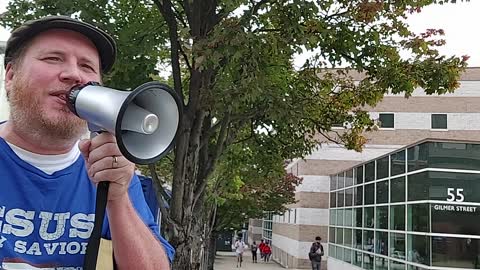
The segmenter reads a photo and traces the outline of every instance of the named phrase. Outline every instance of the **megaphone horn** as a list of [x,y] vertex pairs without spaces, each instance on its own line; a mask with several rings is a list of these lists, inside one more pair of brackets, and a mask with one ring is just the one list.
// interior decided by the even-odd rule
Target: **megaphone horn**
[[131,91],[123,91],[105,87],[96,82],[90,82],[86,84],[73,87],[67,95],[67,104],[72,112],[89,123],[90,131],[107,131],[115,135],[119,147],[123,155],[132,162],[140,164],[147,164],[155,162],[168,153],[173,146],[175,137],[178,129],[181,117],[181,103],[177,94],[167,85],[157,82],[148,82]]

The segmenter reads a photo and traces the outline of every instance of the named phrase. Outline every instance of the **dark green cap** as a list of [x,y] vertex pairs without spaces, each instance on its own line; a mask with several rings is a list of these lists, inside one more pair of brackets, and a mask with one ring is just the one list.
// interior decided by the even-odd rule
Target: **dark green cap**
[[101,67],[103,72],[106,73],[110,70],[114,63],[116,58],[116,44],[113,38],[104,31],[90,24],[65,16],[49,16],[38,19],[28,21],[12,31],[11,35],[6,44],[4,65],[6,66],[11,60],[17,49],[19,49],[23,44],[42,32],[53,29],[65,29],[74,31],[84,35],[92,41],[98,50],[101,62]]

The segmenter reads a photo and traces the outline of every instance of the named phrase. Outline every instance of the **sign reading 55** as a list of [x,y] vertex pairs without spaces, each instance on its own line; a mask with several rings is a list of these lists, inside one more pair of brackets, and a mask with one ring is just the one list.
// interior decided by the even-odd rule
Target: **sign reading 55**
[[465,198],[463,192],[464,189],[462,188],[447,188],[447,201],[452,202],[454,201],[459,202],[463,202]]

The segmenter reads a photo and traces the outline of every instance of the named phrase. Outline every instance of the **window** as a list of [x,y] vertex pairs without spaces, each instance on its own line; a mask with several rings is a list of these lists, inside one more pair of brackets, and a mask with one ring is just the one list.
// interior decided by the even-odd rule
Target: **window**
[[408,230],[410,231],[423,232],[429,232],[430,228],[429,219],[429,204],[412,204],[408,205],[408,218],[407,216],[408,224]]
[[358,166],[360,167],[355,168],[355,183],[353,184],[359,184],[363,183],[363,166]]
[[374,226],[374,208],[372,207],[368,207],[364,209],[364,227],[369,228],[373,228]]
[[390,220],[390,229],[393,230],[401,230],[401,231],[405,230],[405,206],[403,205],[393,205],[395,206],[390,206],[390,215],[391,213]]
[[405,150],[398,152],[391,155],[391,176],[395,176],[396,175],[405,173]]
[[430,265],[430,236],[418,235],[408,235],[407,245],[407,257],[408,261],[420,264]]
[[352,247],[352,229],[345,229],[344,232],[344,242],[345,246]]
[[365,165],[365,182],[367,182],[375,180],[375,161],[373,161],[366,164]]
[[476,269],[480,268],[477,256],[480,245],[480,239],[463,238],[443,237],[435,236],[437,237],[432,237],[432,265],[436,266],[458,268],[465,268]]
[[404,260],[405,258],[405,234],[394,233],[390,233],[390,242],[391,247],[389,253],[390,251],[390,257],[391,257]]
[[405,200],[405,177],[398,177],[400,178],[391,179],[391,191],[390,189],[391,202],[404,202]]
[[377,229],[388,229],[388,206],[383,206],[381,207],[376,207],[377,210],[376,215],[376,220],[375,225]]
[[353,194],[354,188],[349,188],[351,189],[346,189],[345,192],[345,206],[352,206],[353,204]]
[[362,227],[362,215],[363,211],[362,210],[364,209],[360,208],[354,208],[354,218],[355,226],[358,227]]
[[363,186],[357,186],[355,189],[355,203],[356,207],[358,205],[363,205]]
[[381,179],[385,178],[389,176],[389,156],[387,156],[377,160],[377,174],[376,179]]
[[431,117],[431,129],[447,129],[447,115],[445,114],[432,114]]
[[388,185],[388,180],[384,180],[386,181],[377,182],[376,185],[376,203],[379,204],[384,203],[388,203],[388,189],[389,183]]
[[394,128],[394,114],[392,113],[381,113],[379,114],[380,128]]
[[374,183],[365,186],[365,205],[374,204],[375,194],[375,185]]

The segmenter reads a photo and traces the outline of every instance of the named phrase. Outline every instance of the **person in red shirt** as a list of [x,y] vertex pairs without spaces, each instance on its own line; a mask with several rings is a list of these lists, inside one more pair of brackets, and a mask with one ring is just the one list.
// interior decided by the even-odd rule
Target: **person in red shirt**
[[267,262],[269,261],[270,256],[272,252],[270,247],[268,243],[266,243],[264,247],[264,261]]
[[258,247],[260,251],[261,259],[265,258],[264,257],[264,250],[265,244],[263,239],[262,238],[261,242]]

